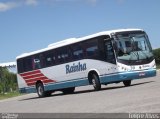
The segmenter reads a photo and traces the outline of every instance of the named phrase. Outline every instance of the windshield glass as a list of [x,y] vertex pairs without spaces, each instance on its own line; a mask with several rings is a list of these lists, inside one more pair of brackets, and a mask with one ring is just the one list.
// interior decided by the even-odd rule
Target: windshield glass
[[131,61],[136,60],[142,60],[147,59],[153,57],[151,46],[149,42],[148,38],[144,33],[142,34],[125,34],[117,35],[116,43],[117,51],[116,50],[117,54],[117,58],[121,60],[127,60]]

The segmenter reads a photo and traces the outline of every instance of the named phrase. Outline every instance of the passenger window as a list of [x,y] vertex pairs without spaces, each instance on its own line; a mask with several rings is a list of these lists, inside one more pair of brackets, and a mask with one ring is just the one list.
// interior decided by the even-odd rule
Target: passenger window
[[29,71],[33,69],[32,66],[32,61],[31,57],[29,57],[25,59],[24,62],[24,71]]
[[69,60],[69,56],[68,52],[67,47],[63,47],[65,48],[61,48],[57,50],[57,59],[59,64],[68,62]]
[[18,73],[20,73],[24,72],[24,64],[23,59],[18,59],[17,61],[17,65]]
[[33,61],[33,69],[40,69],[41,67],[41,63],[40,56],[38,55],[36,56],[34,56]]
[[53,51],[48,52],[50,53],[44,55],[45,68],[46,67],[47,67],[55,65],[56,62],[54,61],[56,61],[55,54]]
[[85,43],[86,53],[86,57],[89,58],[91,58],[96,59],[98,56],[98,45],[97,40],[92,39],[94,40],[90,40],[86,42]]
[[77,44],[72,47],[73,53],[73,58],[74,60],[78,60],[83,58],[83,50],[81,46],[82,45]]

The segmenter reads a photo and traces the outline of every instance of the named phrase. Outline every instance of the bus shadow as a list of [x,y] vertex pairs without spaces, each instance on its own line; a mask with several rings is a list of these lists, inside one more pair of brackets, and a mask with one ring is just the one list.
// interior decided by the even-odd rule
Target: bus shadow
[[[109,87],[105,87],[98,91],[112,90],[116,89],[125,88],[125,86],[121,85],[123,86],[115,86]],[[73,94],[80,94],[92,92],[98,92],[92,89],[89,90],[83,90],[74,92]],[[156,81],[147,81],[149,82],[144,82],[140,83],[132,84],[129,86],[128,87],[136,86],[145,84],[154,82]]]
[[[72,95],[81,94],[93,92],[98,92],[92,89],[87,89],[89,90],[82,90],[73,92],[75,93],[69,94],[65,94],[61,93],[55,94],[54,93],[50,96],[49,97],[39,98],[38,96],[36,97],[29,98],[18,100],[21,101],[31,100],[35,99],[33,100],[37,99],[41,99],[53,97],[59,96]],[[112,87],[107,87],[103,88],[100,90],[98,91],[112,90],[116,89],[125,88],[125,86],[114,86]],[[129,87],[137,86],[150,83],[155,82],[156,81],[149,81],[147,82],[137,83],[133,84],[130,86]]]

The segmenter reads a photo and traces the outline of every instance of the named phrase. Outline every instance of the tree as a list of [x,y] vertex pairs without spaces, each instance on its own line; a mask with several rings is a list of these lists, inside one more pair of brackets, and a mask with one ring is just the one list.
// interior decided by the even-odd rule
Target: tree
[[153,52],[155,59],[156,63],[159,64],[160,64],[160,48],[156,49],[154,49]]
[[9,72],[7,68],[0,67],[0,93],[3,93],[12,91],[17,90],[18,84],[17,86],[17,81],[16,74]]

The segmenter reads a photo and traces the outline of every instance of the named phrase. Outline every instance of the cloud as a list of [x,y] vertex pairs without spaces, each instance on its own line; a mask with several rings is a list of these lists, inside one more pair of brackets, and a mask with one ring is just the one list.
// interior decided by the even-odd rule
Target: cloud
[[66,2],[77,3],[75,4],[82,2],[80,3],[86,4],[86,3],[90,5],[94,5],[93,6],[97,4],[98,0],[46,0],[44,1],[51,4],[60,3],[64,2],[62,3]]
[[4,12],[10,10],[14,8],[26,6],[34,6],[38,4],[38,0],[16,0],[13,2],[0,2],[0,12]]
[[9,2],[5,3],[0,2],[0,12],[8,11],[9,10],[18,6],[19,5],[13,2]]
[[[18,7],[29,6],[37,6],[38,4],[41,0],[15,0],[12,2],[0,2],[0,12],[4,12]],[[63,2],[74,2],[81,1],[86,2],[93,6],[95,6],[96,5],[98,0],[46,0],[44,1],[48,3]],[[120,1],[124,1],[122,0],[117,0]]]
[[38,1],[36,0],[27,0],[25,1],[26,5],[37,5],[38,3]]

